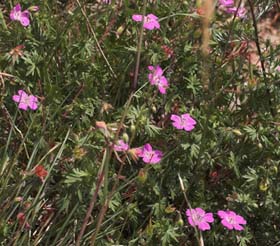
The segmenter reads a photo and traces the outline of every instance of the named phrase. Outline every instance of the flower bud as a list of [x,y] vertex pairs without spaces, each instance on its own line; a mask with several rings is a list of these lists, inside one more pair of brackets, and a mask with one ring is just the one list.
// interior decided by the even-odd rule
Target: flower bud
[[134,124],[133,123],[130,127],[130,129],[131,133],[135,133],[136,129],[136,128]]
[[105,122],[103,121],[96,121],[96,124],[95,124],[97,128],[102,129],[107,129],[107,126]]
[[129,141],[129,137],[127,133],[124,133],[122,137],[122,138],[127,144]]
[[177,221],[177,225],[181,227],[184,225],[184,222],[182,218],[181,218]]
[[238,136],[242,136],[242,135],[241,131],[237,129],[233,129],[232,132]]
[[129,149],[128,152],[128,153],[133,160],[136,161],[139,159],[139,155],[141,152],[141,148],[131,148],[133,149]]
[[19,202],[23,201],[23,197],[15,197],[14,200],[15,202]]
[[39,7],[37,6],[32,6],[27,9],[30,11],[35,12],[39,11]]
[[165,212],[168,214],[172,213],[177,209],[171,205],[169,205],[165,208]]
[[260,182],[259,187],[259,189],[264,192],[268,190],[267,189],[269,188],[269,183],[268,179],[264,179]]
[[123,25],[122,25],[119,27],[118,28],[116,32],[116,35],[118,39],[119,37],[123,32],[125,30],[125,26]]

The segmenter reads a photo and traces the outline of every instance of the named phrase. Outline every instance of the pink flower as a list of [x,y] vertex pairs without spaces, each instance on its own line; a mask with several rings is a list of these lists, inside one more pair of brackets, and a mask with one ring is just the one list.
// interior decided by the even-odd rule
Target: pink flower
[[[241,7],[238,9],[235,7],[230,7],[232,8],[228,8],[227,7],[226,12],[229,13],[235,14],[236,13],[236,16],[242,19],[246,17],[247,10],[245,9],[247,8]],[[235,12],[237,11],[237,13]]]
[[25,214],[23,212],[19,212],[17,215],[17,219],[19,223],[20,226],[23,226],[24,224],[25,229],[30,229],[30,225],[26,220]]
[[278,72],[280,72],[280,65],[276,66],[275,70]]
[[219,0],[220,5],[224,7],[232,7],[234,4],[234,0]]
[[148,76],[149,80],[152,85],[156,85],[158,88],[161,94],[166,94],[166,90],[169,86],[168,82],[165,76],[161,75],[163,74],[163,71],[159,65],[155,66],[148,66],[148,69],[153,72],[151,73],[149,73]]
[[[143,26],[144,28],[149,30],[158,29],[160,28],[160,25],[158,21],[158,17],[152,14],[148,14],[147,16],[144,16],[144,22]],[[133,20],[137,22],[142,22],[142,17],[143,17],[142,15],[134,14],[132,17]]]
[[143,161],[148,164],[155,164],[159,162],[160,162],[161,158],[162,158],[163,154],[161,151],[157,150],[153,150],[151,145],[149,144],[145,144],[142,148],[141,152],[139,153],[138,154],[139,157],[142,157]]
[[127,144],[122,140],[118,140],[117,144],[114,144],[113,146],[114,150],[119,152],[123,151],[127,151],[129,149],[129,145]]
[[32,110],[36,110],[38,107],[38,99],[37,97],[32,95],[28,95],[25,91],[21,90],[19,90],[18,93],[18,95],[14,95],[12,98],[15,102],[19,103],[19,104],[18,108],[20,109],[27,110],[28,108],[28,107]]
[[210,230],[210,225],[208,224],[214,222],[213,214],[211,213],[206,213],[203,209],[199,208],[194,208],[196,209],[188,209],[186,212],[186,216],[188,217],[188,221],[193,227],[197,226],[198,228],[199,229],[203,231],[206,230]]
[[180,129],[184,129],[186,131],[190,131],[195,128],[196,122],[190,115],[186,113],[186,114],[181,115],[181,116],[173,114],[171,116],[172,124],[175,128]]
[[13,21],[19,21],[22,25],[26,27],[27,26],[30,24],[29,15],[30,14],[28,10],[23,11],[22,13],[20,4],[18,4],[11,10],[10,15],[10,19]]
[[240,231],[244,229],[241,225],[245,225],[247,223],[245,219],[241,216],[236,214],[235,212],[231,211],[220,211],[222,210],[218,211],[218,215],[222,220],[221,222],[224,226],[225,227],[230,230],[236,230]]

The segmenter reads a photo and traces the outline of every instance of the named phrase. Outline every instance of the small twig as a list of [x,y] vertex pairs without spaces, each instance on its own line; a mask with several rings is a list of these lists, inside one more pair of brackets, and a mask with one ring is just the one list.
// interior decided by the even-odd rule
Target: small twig
[[205,15],[203,17],[203,25],[202,30],[203,28],[202,35],[202,46],[201,46],[203,54],[206,55],[209,53],[209,43],[211,34],[210,31],[210,22],[212,18],[214,10],[213,0],[205,0],[204,3],[203,10],[205,11]]
[[98,221],[96,227],[96,229],[91,239],[91,241],[90,245],[92,246],[95,244],[96,238],[100,229],[101,225],[102,222],[106,213],[110,202],[114,194],[116,189],[119,182],[119,178],[123,169],[124,163],[124,161],[122,161],[115,181],[111,191],[110,192],[108,196],[105,201],[105,203],[102,207],[101,211],[98,217]]
[[266,89],[267,98],[270,109],[270,112],[273,117],[275,116],[275,113],[272,106],[271,95],[270,91],[268,87],[267,80],[266,72],[264,63],[264,59],[261,51],[260,44],[258,36],[258,30],[256,18],[254,12],[254,8],[253,4],[251,0],[248,0],[249,5],[251,14],[252,16],[254,31],[255,37],[255,41],[258,53],[260,59],[262,72]]
[[1,76],[12,77],[16,77],[12,75],[7,73],[1,72],[0,73]]
[[91,33],[92,34],[95,41],[98,49],[102,56],[105,61],[105,62],[108,67],[114,78],[118,78],[117,77],[109,62],[100,45],[98,41],[97,37],[93,28],[89,20],[87,15],[82,7],[82,6],[79,0],[76,0],[76,1],[78,4],[80,8],[82,13],[85,18]]
[[89,219],[92,211],[94,207],[96,200],[97,200],[98,192],[101,186],[104,177],[104,173],[103,170],[100,174],[98,179],[96,183],[96,188],[89,205],[85,218],[84,218],[82,226],[79,234],[76,241],[76,246],[79,246],[82,238],[84,234]]
[[120,0],[117,5],[112,18],[111,19],[108,25],[107,26],[105,31],[99,40],[99,43],[103,43],[103,42],[105,39],[109,34],[111,30],[115,24],[117,20],[118,14],[121,8],[122,4],[122,0]]

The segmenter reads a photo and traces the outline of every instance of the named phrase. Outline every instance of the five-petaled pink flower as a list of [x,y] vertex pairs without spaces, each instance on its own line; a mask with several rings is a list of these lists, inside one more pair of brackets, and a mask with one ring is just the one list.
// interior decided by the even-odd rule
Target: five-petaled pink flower
[[[158,29],[160,28],[160,25],[158,21],[158,17],[152,14],[148,14],[147,16],[144,16],[144,22],[143,26],[144,28],[149,30]],[[133,20],[137,22],[142,22],[142,19],[143,15],[134,14],[132,17]]]
[[213,214],[211,213],[206,213],[203,209],[199,208],[194,208],[196,209],[188,209],[186,212],[186,216],[188,217],[188,221],[190,224],[190,225],[194,227],[197,226],[198,228],[199,229],[203,231],[206,230],[210,230],[210,225],[208,224],[214,222]]
[[140,153],[137,155],[140,157],[142,157],[142,159],[145,163],[150,164],[155,164],[161,161],[163,154],[161,151],[157,150],[153,150],[151,145],[149,144],[145,144],[142,148]]
[[246,220],[241,216],[232,211],[223,211],[219,210],[217,214],[222,220],[221,222],[227,229],[232,230],[237,230],[239,231],[244,230],[243,226],[240,225],[246,225]]
[[163,76],[163,71],[159,65],[155,66],[148,66],[148,69],[152,72],[148,74],[148,76],[149,80],[152,85],[156,85],[158,88],[161,94],[166,94],[166,90],[169,86],[168,82],[165,76]]
[[20,4],[18,4],[11,10],[10,15],[10,19],[13,21],[19,21],[22,25],[26,27],[27,26],[30,24],[29,16],[30,14],[28,10],[24,10],[22,13]]
[[115,143],[113,146],[113,148],[114,150],[119,152],[123,151],[127,151],[129,149],[129,145],[122,140],[118,140],[116,145]]
[[180,129],[184,129],[186,131],[190,131],[195,128],[196,122],[190,115],[190,114],[187,113],[182,115],[181,116],[173,114],[171,116],[172,124],[175,128]]
[[18,108],[20,109],[27,110],[28,108],[28,107],[32,110],[36,110],[38,107],[38,99],[37,97],[32,95],[28,95],[25,91],[22,90],[18,90],[18,95],[14,95],[12,98],[15,102],[19,103],[19,104]]
[[220,5],[224,7],[232,7],[234,4],[234,0],[219,0]]

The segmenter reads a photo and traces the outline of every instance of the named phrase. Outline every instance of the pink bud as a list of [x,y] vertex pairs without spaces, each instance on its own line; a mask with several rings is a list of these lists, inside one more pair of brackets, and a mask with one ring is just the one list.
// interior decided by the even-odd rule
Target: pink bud
[[31,6],[30,8],[29,6],[29,10],[33,12],[35,12],[39,11],[39,6]]

